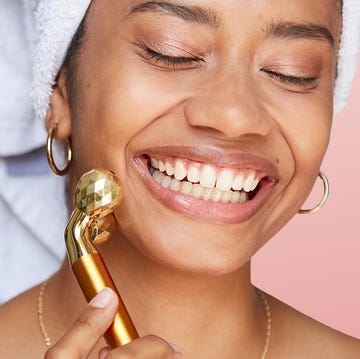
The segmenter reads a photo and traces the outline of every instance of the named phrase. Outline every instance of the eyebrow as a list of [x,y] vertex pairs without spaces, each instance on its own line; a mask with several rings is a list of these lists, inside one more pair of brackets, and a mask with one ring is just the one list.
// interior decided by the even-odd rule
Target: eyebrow
[[272,37],[294,39],[309,39],[322,41],[326,41],[333,47],[335,42],[334,38],[331,33],[330,30],[323,26],[315,24],[305,24],[289,22],[279,22],[270,24],[266,27],[265,32],[266,37]]
[[[149,12],[157,14],[175,16],[183,20],[217,29],[221,25],[221,20],[218,16],[212,9],[195,6],[183,5],[168,1],[148,1],[139,4],[132,8],[126,17],[139,13],[144,13]],[[264,33],[267,38],[272,37],[294,39],[310,39],[328,42],[333,48],[335,41],[330,31],[330,30],[323,26],[315,24],[306,24],[290,22],[275,22],[268,25],[265,29]]]
[[210,9],[197,6],[182,5],[167,1],[147,1],[136,6],[130,11],[127,17],[137,13],[142,13],[149,12],[157,14],[165,14],[175,16],[183,20],[201,25],[206,26],[213,28],[218,28],[220,25],[220,20],[216,13]]

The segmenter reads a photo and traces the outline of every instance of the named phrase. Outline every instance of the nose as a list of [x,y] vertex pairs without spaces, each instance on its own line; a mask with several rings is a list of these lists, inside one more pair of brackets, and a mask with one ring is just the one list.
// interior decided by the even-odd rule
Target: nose
[[185,108],[185,114],[187,122],[192,126],[211,132],[217,137],[226,139],[235,140],[244,135],[250,135],[267,136],[271,129],[271,122],[270,115],[265,111],[261,102],[261,92],[256,85],[248,73],[240,74],[232,71],[227,74],[223,71],[208,78],[197,90],[195,95],[189,99]]

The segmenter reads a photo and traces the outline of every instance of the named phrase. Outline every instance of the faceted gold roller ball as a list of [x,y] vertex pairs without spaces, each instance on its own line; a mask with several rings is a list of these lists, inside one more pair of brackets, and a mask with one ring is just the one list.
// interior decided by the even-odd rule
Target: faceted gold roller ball
[[96,216],[100,218],[105,216],[112,212],[113,208],[117,206],[122,201],[122,189],[114,173],[110,171],[101,169],[93,169],[82,176],[79,180],[75,192],[75,204],[79,210],[90,216]]

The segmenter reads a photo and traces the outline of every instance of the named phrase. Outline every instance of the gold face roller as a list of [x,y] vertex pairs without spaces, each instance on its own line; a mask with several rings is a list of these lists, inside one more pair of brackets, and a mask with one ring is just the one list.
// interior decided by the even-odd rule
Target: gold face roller
[[75,207],[64,233],[68,256],[73,271],[88,302],[105,287],[111,288],[119,296],[119,307],[113,322],[104,336],[111,348],[123,345],[139,337],[135,327],[118,292],[107,268],[100,254],[94,244],[106,240],[115,228],[116,222],[113,213],[113,208],[120,204],[122,197],[122,189],[116,178],[112,172],[100,169],[95,169],[86,173],[80,178],[75,191]]

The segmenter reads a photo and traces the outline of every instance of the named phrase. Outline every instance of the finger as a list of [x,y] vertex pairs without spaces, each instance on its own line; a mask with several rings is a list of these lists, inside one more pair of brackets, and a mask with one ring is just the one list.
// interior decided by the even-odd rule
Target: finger
[[121,347],[114,349],[104,358],[109,359],[113,359],[117,358],[126,359],[139,359],[137,358],[146,359],[178,359],[183,358],[177,346],[169,343],[162,339],[153,335],[149,335],[144,337],[137,339]]
[[49,349],[45,356],[46,359],[79,358],[83,358],[88,356],[98,341],[106,331],[112,322],[118,306],[118,299],[116,294],[109,288],[105,288],[91,301],[83,312],[78,318],[70,329],[53,347]]
[[105,359],[108,354],[111,350],[109,347],[106,347],[102,348],[99,352],[98,359]]

